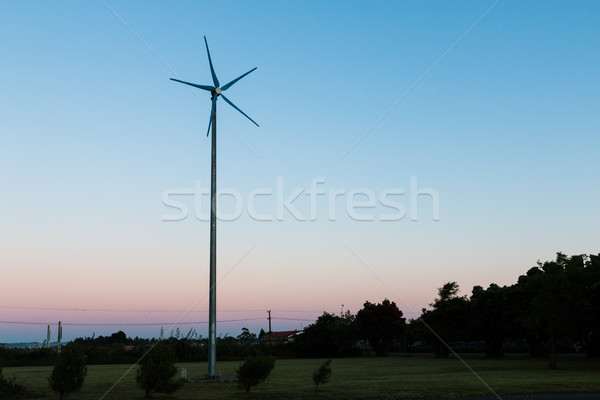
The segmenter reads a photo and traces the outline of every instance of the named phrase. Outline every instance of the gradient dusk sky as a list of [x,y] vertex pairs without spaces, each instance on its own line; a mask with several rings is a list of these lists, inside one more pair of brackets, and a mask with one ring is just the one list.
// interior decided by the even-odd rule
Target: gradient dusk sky
[[224,2],[91,0],[87,1],[0,1],[0,207],[0,342],[43,341],[47,323],[64,322],[64,338],[109,334],[121,329],[131,336],[158,337],[161,325],[178,321],[206,336],[209,246],[208,199],[200,195],[210,184],[209,93],[172,82],[170,78],[211,85],[203,34],[207,37],[216,72],[222,85],[254,67],[259,68],[227,91],[228,98],[261,125],[259,129],[223,101],[218,102],[218,181],[223,219],[218,226],[218,321],[218,334],[238,335],[244,325],[254,332],[267,327],[266,310],[273,310],[273,330],[301,329],[323,312],[358,311],[365,301],[394,300],[409,319],[419,315],[446,281],[457,281],[465,295],[476,285],[509,285],[539,260],[550,260],[558,250],[570,254],[599,253],[600,199],[600,3],[596,1],[380,1]]

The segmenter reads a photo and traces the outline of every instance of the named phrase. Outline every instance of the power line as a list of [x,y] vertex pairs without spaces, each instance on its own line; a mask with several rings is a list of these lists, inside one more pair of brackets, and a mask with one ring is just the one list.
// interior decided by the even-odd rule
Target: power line
[[[72,308],[25,306],[12,306],[0,305],[0,309],[15,309],[30,310],[53,311],[85,312],[109,312],[116,313],[114,312],[131,313],[180,313],[184,312],[197,313],[205,313],[209,310],[184,310],[168,309],[164,310],[156,309],[120,309],[98,308],[92,308],[70,307]],[[219,312],[264,312],[264,309],[226,309],[224,310],[219,310]],[[273,309],[272,311],[290,313],[319,313],[323,311],[309,310],[277,310]]]
[[291,318],[277,317],[273,317],[270,319],[276,320],[280,320],[297,321],[314,321],[313,319],[309,319]]
[[[210,321],[193,321],[191,322],[163,322],[141,323],[121,323],[123,322],[109,323],[62,323],[63,326],[150,326],[173,325],[173,326],[180,325],[185,325],[206,324]],[[27,325],[52,325],[57,322],[20,321],[5,321],[1,320],[0,324]],[[256,320],[262,320],[265,318],[245,318],[241,319],[233,319],[216,321],[221,323],[255,321]]]
[[[0,309],[16,309],[27,310],[50,311],[73,312],[92,313],[96,312],[125,313],[163,314],[175,314],[188,313],[187,310],[162,310],[140,309],[101,309],[79,308],[36,307],[20,306],[4,306],[0,305]],[[219,312],[228,313],[262,313],[266,311],[263,309],[229,309],[227,310],[219,310]],[[283,310],[271,309],[272,312],[284,313],[307,314],[319,314],[323,311],[307,310]],[[404,316],[409,319],[419,318],[420,313],[412,311],[403,311]],[[208,310],[193,310],[188,312],[191,313],[208,313]],[[286,318],[290,320],[308,321],[312,319],[302,319]],[[273,319],[283,319],[274,317]]]

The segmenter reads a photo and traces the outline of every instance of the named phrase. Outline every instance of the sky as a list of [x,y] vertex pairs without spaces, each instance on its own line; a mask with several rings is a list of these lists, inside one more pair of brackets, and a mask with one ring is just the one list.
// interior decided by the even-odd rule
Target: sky
[[358,311],[365,301],[393,300],[409,319],[418,316],[445,282],[456,281],[466,296],[475,285],[511,285],[539,260],[551,260],[559,250],[567,254],[598,254],[600,110],[600,2],[532,1],[231,2],[90,1],[0,1],[0,342],[43,341],[49,323],[55,341],[57,321],[62,321],[64,339],[125,331],[129,336],[159,337],[160,327],[207,334],[209,238],[210,138],[206,137],[210,111],[210,93],[174,82],[170,78],[212,86],[203,35],[207,38],[215,70],[222,85],[257,66],[256,70],[227,90],[227,97],[261,126],[257,127],[221,99],[217,102],[218,174],[218,335],[237,336],[244,325],[254,332],[268,328],[266,310],[272,310],[272,330],[302,329],[324,312]]

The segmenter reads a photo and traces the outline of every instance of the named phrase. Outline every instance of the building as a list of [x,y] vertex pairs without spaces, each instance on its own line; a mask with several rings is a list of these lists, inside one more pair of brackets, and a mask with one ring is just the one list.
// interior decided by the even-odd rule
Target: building
[[293,342],[293,337],[296,335],[301,333],[302,331],[295,330],[291,331],[285,331],[273,332],[267,333],[260,337],[260,344],[267,344],[278,345],[289,342]]

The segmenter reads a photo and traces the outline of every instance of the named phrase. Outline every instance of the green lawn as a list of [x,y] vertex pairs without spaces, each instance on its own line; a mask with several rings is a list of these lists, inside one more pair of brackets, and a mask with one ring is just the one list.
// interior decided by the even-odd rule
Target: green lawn
[[[441,360],[426,356],[414,357],[360,358],[334,359],[331,366],[333,371],[331,381],[315,393],[311,381],[311,374],[323,360],[278,360],[269,381],[257,387],[248,395],[240,391],[233,382],[211,383],[188,383],[172,396],[154,395],[160,399],[305,399],[311,398],[326,399],[389,399],[491,395],[491,391],[457,359]],[[547,369],[547,360],[531,359],[525,356],[510,355],[503,359],[490,360],[477,356],[466,356],[465,361],[493,390],[500,394],[600,392],[600,360],[590,360],[582,357],[564,356],[559,359],[559,370]],[[66,397],[73,400],[106,399],[143,399],[143,392],[135,386],[135,367],[127,375],[128,365],[90,365],[83,390]],[[32,392],[31,398],[57,398],[48,387],[47,380],[51,367],[13,367],[4,369],[5,377],[16,376],[17,381]],[[188,377],[201,377],[206,371],[206,363],[177,364],[188,369]],[[218,362],[218,371],[223,375],[232,375],[239,362]],[[114,385],[123,376],[122,380]]]

